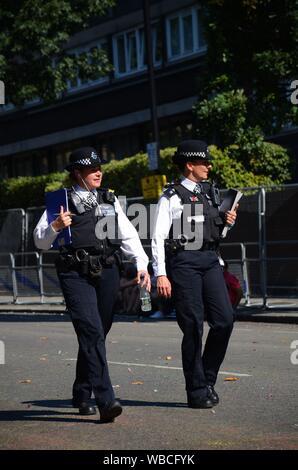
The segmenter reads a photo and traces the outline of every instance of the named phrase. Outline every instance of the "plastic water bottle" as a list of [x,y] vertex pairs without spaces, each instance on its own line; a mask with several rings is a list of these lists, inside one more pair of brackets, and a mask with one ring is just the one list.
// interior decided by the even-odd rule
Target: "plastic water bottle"
[[[151,298],[150,294],[146,288],[145,286],[141,287],[140,288],[141,311],[151,311],[152,307],[151,306]],[[142,278],[141,281],[142,283]]]

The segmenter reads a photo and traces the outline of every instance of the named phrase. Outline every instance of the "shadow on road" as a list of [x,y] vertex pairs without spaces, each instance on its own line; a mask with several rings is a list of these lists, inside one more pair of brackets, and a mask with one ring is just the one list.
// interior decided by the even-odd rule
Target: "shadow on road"
[[[0,312],[0,322],[71,322],[70,316],[67,311],[59,313],[54,312],[52,313],[35,313],[23,311],[19,313],[12,312],[8,313],[4,313]],[[166,317],[159,319],[154,319],[147,317],[138,317],[137,315],[133,315],[115,314],[113,319],[113,323],[122,322],[132,323],[136,322],[145,323],[143,322],[156,323],[162,321],[175,321],[175,318]]]
[[[54,421],[62,423],[84,423],[82,422],[106,424],[100,422],[98,413],[97,418],[84,417],[83,419],[78,413],[78,410],[73,408],[70,400],[38,400],[36,401],[30,401],[22,402],[23,405],[27,405],[28,409],[18,410],[4,410],[0,411],[0,422],[25,421],[31,421],[52,422]],[[125,407],[153,407],[176,408],[186,408],[186,403],[167,402],[157,402],[130,400],[121,400],[122,405]],[[47,409],[35,410],[28,408],[31,406],[36,406]],[[65,411],[58,411],[57,408],[63,408]],[[56,410],[52,410],[51,408],[56,408]]]
[[10,410],[0,411],[0,422],[25,421],[32,421],[51,422],[56,421],[62,423],[70,423],[91,422],[98,423],[99,421],[99,417],[97,420],[93,419],[91,421],[88,417],[84,419],[80,417],[77,410],[74,409],[72,413],[68,412],[62,412],[50,410],[35,410],[25,409],[23,410]]
[[25,313],[0,313],[0,322],[57,322],[71,322],[69,314],[61,313],[63,314],[35,314],[29,313],[23,312]]
[[[177,408],[186,407],[186,403],[172,402],[160,402],[154,401],[132,400],[128,400],[122,399],[121,404],[125,407],[158,407],[173,408]],[[53,400],[42,400],[30,401],[22,402],[22,404],[35,406],[49,408],[64,408],[73,409],[71,402],[71,400],[62,400],[57,399]],[[96,406],[95,400],[91,400],[92,405]],[[78,411],[74,411],[75,413]],[[1,411],[0,414],[1,417]]]

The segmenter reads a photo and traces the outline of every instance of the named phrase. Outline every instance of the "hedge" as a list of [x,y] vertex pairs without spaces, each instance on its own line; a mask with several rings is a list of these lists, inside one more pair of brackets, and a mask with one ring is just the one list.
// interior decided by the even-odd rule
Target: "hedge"
[[[53,191],[70,185],[67,171],[34,177],[20,177],[7,179],[0,181],[0,208],[4,209],[20,207],[24,208],[44,205],[44,192]],[[231,187],[238,188],[252,186],[270,185],[275,183],[282,184],[286,177],[273,179],[271,175],[265,173],[266,169],[264,164],[261,170],[256,164],[256,175],[252,170],[248,170],[242,161],[237,158],[235,148],[228,147],[223,150],[211,145],[210,150],[214,158],[211,177],[215,179],[221,188]],[[104,175],[103,180],[103,186],[113,189],[116,194],[131,197],[141,195],[141,178],[156,173],[148,170],[148,156],[144,153],[139,153],[134,156],[125,158],[119,161],[113,161],[103,166]],[[166,175],[169,182],[179,177],[179,172],[176,166],[172,164],[172,157],[176,148],[161,149],[160,167],[158,173]],[[280,163],[288,158],[284,149],[274,144],[266,143],[266,151],[273,155],[272,160]],[[250,161],[255,160],[260,163],[259,155],[252,155]]]

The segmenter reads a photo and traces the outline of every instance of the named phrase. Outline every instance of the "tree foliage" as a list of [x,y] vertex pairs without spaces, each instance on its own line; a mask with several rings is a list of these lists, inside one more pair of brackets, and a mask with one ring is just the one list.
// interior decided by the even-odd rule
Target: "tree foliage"
[[46,103],[54,100],[66,90],[68,81],[75,79],[78,75],[82,78],[92,78],[104,75],[112,69],[104,51],[95,47],[90,54],[84,53],[79,56],[67,53],[66,45],[71,36],[87,27],[100,16],[106,13],[107,9],[115,4],[115,0],[2,0],[0,4],[0,79],[4,81],[6,88],[7,101],[20,106],[26,101],[40,98]]
[[281,183],[290,179],[290,159],[286,151],[280,147],[264,141],[264,135],[271,135],[280,131],[289,123],[298,123],[298,113],[297,106],[292,105],[289,96],[291,92],[290,84],[294,77],[298,75],[297,59],[298,53],[298,1],[276,0],[239,0],[235,2],[231,0],[202,0],[202,14],[208,46],[206,67],[199,81],[199,92],[198,101],[194,107],[196,135],[218,146],[221,151],[221,161],[233,162],[233,167],[239,165],[238,170],[251,181],[250,174],[254,174],[257,180],[265,184],[272,182]]
[[247,98],[247,105],[249,125],[257,125],[268,135],[278,132],[289,122],[298,123],[297,114],[297,108],[290,103],[290,82],[298,77],[298,0],[218,0],[201,0],[203,20],[208,47],[207,64],[204,77],[201,97],[225,91],[241,89]]
[[[213,157],[213,165],[211,177],[215,180],[222,189],[231,187],[238,188],[245,187],[270,186],[276,183],[282,183],[282,178],[278,173],[276,179],[264,174],[263,164],[271,162],[273,170],[279,165],[275,162],[287,158],[285,150],[276,145],[264,143],[264,147],[259,154],[265,156],[256,163],[251,161],[251,169],[235,158],[234,153],[238,150],[236,146],[232,145],[223,150],[215,146],[210,146],[210,151]],[[54,191],[63,187],[70,187],[69,173],[64,172],[40,176],[12,178],[0,181],[0,197],[2,209],[21,207],[44,206],[44,192]],[[148,170],[148,157],[144,152],[118,161],[113,161],[103,166],[103,187],[113,189],[117,195],[124,195],[132,197],[141,195],[141,178],[154,173]],[[176,148],[170,147],[161,150],[160,173],[166,175],[169,182],[177,179],[180,175],[178,168],[171,162]],[[267,151],[271,157],[265,155]]]

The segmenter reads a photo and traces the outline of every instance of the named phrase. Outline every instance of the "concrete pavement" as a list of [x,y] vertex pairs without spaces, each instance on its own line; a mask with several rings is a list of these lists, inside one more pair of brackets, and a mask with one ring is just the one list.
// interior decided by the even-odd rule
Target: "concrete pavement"
[[297,384],[297,366],[291,360],[292,351],[291,346],[298,338],[298,325],[285,325],[244,322],[236,323],[228,351],[217,381],[216,388],[220,396],[220,404],[210,410],[194,410],[187,408],[180,352],[181,333],[175,321],[140,321],[116,319],[107,341],[107,353],[112,381],[116,394],[121,400],[124,406],[123,414],[112,424],[99,424],[98,416],[82,417],[71,406],[70,399],[76,361],[77,343],[72,326],[65,315],[18,313],[0,316],[0,339],[5,345],[5,364],[0,365],[1,381],[0,420],[0,449],[117,449],[121,450],[142,449],[210,449],[214,450],[235,449],[298,449]]

